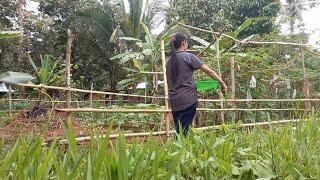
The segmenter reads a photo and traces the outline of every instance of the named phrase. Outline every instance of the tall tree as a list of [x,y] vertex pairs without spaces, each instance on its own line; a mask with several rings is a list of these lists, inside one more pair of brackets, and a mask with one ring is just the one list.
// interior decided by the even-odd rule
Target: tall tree
[[[226,26],[228,26],[228,31],[233,31],[238,27],[248,18],[254,18],[256,23],[247,30],[252,34],[262,34],[271,32],[274,28],[274,21],[280,9],[280,4],[279,0],[261,0],[257,1],[239,0],[236,1],[232,0],[206,0],[208,1],[200,0],[169,0],[170,5],[167,9],[167,24],[170,24],[170,20],[176,20],[183,21],[186,23],[200,28],[216,30],[217,31],[221,29]],[[202,33],[195,32],[199,37]],[[248,33],[244,32],[244,36],[248,35]]]

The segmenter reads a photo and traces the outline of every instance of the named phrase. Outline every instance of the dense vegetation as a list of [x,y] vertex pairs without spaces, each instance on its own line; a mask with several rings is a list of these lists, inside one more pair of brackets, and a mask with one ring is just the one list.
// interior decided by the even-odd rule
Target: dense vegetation
[[307,122],[295,123],[285,126],[270,125],[266,128],[240,129],[236,126],[223,126],[220,131],[195,132],[186,139],[171,140],[165,143],[151,137],[144,143],[137,141],[132,144],[126,144],[125,139],[122,135],[116,142],[112,141],[113,146],[107,138],[99,138],[91,140],[88,149],[78,146],[70,129],[66,131],[70,145],[65,149],[54,142],[48,147],[41,146],[43,141],[39,138],[32,138],[19,140],[11,147],[2,148],[1,155],[3,159],[0,164],[0,176],[10,179],[28,178],[35,179],[130,179],[211,179],[215,178],[238,179],[255,179],[259,178],[270,179],[296,179],[305,178],[318,179],[320,175],[318,166],[319,158],[318,154],[319,140],[319,121],[312,114]]
[[[0,74],[7,71],[25,72],[31,74],[35,77],[34,83],[55,86],[66,86],[66,73],[64,59],[66,55],[67,29],[72,30],[73,38],[71,59],[72,87],[85,89],[155,96],[163,95],[163,86],[157,83],[163,80],[163,76],[142,74],[142,71],[162,71],[160,51],[160,41],[164,39],[167,56],[172,33],[184,31],[190,38],[190,50],[197,52],[203,49],[215,39],[215,43],[203,54],[203,60],[211,67],[221,74],[227,84],[231,85],[231,60],[235,61],[235,97],[239,99],[278,99],[319,98],[320,82],[319,68],[320,62],[319,52],[311,47],[304,48],[271,44],[267,45],[241,45],[227,38],[220,38],[178,25],[177,21],[207,30],[222,31],[232,37],[245,41],[274,41],[307,43],[308,37],[305,32],[301,11],[320,4],[312,0],[286,0],[286,5],[281,4],[280,0],[170,0],[128,0],[128,7],[125,0],[74,0],[62,1],[42,0],[36,2],[36,12],[26,11],[32,1],[16,0],[1,0],[0,7]],[[28,101],[14,101],[10,104],[14,110],[30,110],[13,115],[8,112],[9,106],[7,93],[0,93],[0,177],[4,179],[258,179],[320,179],[319,150],[320,142],[319,123],[316,112],[309,113],[310,110],[318,109],[318,103],[282,102],[257,102],[225,103],[223,108],[280,108],[305,109],[309,111],[290,111],[282,112],[272,111],[238,112],[234,115],[238,124],[228,125],[222,124],[221,129],[203,132],[194,129],[186,139],[182,137],[167,139],[149,137],[146,141],[127,139],[122,135],[116,140],[109,140],[108,136],[98,137],[110,127],[106,133],[154,131],[164,130],[164,113],[99,113],[83,112],[75,113],[65,128],[66,113],[53,113],[54,108],[66,107],[65,93],[12,86],[15,91],[12,98],[28,98]],[[162,109],[165,103],[154,98],[149,99],[109,96],[92,97],[98,102],[88,103],[90,94],[73,93],[71,106],[76,108],[145,109]],[[232,121],[233,112],[228,112],[223,116],[218,112],[198,112],[195,123],[199,126],[217,125],[224,116],[227,123]],[[239,127],[240,122],[253,122],[286,119],[302,119],[307,116],[307,121],[282,126],[274,125],[244,129]],[[43,146],[50,129],[63,131],[70,144],[62,145],[56,140],[47,146]],[[91,134],[98,135],[88,143],[79,146],[74,138],[78,135],[86,135]],[[199,94],[202,98],[221,98],[216,91]],[[219,103],[201,103],[200,107],[213,108],[221,108]],[[164,30],[156,36],[153,32],[164,22]],[[136,89],[137,83],[147,82],[146,89]],[[289,32],[285,33],[281,32],[281,24],[288,24]],[[207,78],[203,73],[197,72],[195,80]],[[257,86],[251,86],[249,82],[254,76]],[[230,91],[223,97],[227,99],[232,96]],[[59,132],[50,132],[56,139]],[[82,130],[83,124],[88,131],[76,132]],[[79,123],[76,128],[72,123]],[[32,102],[39,99],[43,102]]]

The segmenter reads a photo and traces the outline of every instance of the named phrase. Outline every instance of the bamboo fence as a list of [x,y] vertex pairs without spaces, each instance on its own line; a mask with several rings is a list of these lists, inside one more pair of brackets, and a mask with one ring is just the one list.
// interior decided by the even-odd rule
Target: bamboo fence
[[[141,74],[162,74],[164,78],[165,96],[152,96],[131,94],[108,92],[98,91],[88,90],[75,88],[71,88],[70,84],[71,76],[71,56],[70,58],[72,43],[72,32],[68,30],[68,41],[66,50],[67,58],[66,56],[67,83],[67,87],[52,86],[28,84],[18,84],[18,86],[34,88],[62,90],[67,92],[67,101],[53,101],[56,102],[67,102],[68,105],[66,109],[56,109],[56,111],[63,112],[67,112],[67,114],[75,112],[90,112],[121,113],[128,113],[132,112],[137,113],[165,113],[166,115],[165,121],[166,125],[166,130],[164,131],[149,133],[136,133],[124,134],[125,137],[134,137],[154,135],[166,135],[167,137],[175,131],[169,131],[170,125],[170,111],[168,100],[168,88],[166,78],[164,42],[161,40],[161,53],[163,72],[152,72],[142,71]],[[92,94],[98,94],[142,98],[162,99],[165,101],[165,105],[164,109],[105,109],[83,108],[72,108],[71,105],[71,92],[91,93],[90,102],[93,102]],[[246,41],[239,40],[221,32],[215,32],[198,28],[178,22],[178,25],[182,26],[203,32],[213,34],[215,35],[232,39],[236,43],[245,45],[246,44],[268,45],[272,44],[281,45],[297,46],[302,48],[306,48],[312,46],[309,44],[287,42],[268,42]],[[234,103],[239,102],[308,102],[319,102],[320,99],[311,99],[309,98],[303,99],[235,99],[234,95],[231,99],[199,99],[199,102],[230,102]],[[231,109],[223,108],[218,109],[202,108],[197,108],[197,111],[218,111],[222,112],[227,111],[300,111],[310,111],[310,109],[297,109],[293,108],[281,109],[270,108],[250,109],[245,109],[237,108],[233,105]],[[238,125],[241,127],[246,127],[261,126],[273,124],[283,124],[293,122],[300,122],[300,120],[280,120],[282,121],[265,122],[244,124]],[[221,125],[213,126],[198,128],[200,130],[221,129]],[[12,101],[16,100],[11,98],[11,93],[9,93],[10,113],[15,112],[12,108]],[[90,140],[92,137],[80,137],[75,139],[79,142]],[[117,138],[119,134],[109,135],[109,138]],[[68,140],[61,140],[60,143],[68,143]],[[108,101],[107,99],[105,100],[98,100],[101,101]],[[81,101],[72,101],[76,103]],[[26,100],[29,101],[36,101],[34,100]]]

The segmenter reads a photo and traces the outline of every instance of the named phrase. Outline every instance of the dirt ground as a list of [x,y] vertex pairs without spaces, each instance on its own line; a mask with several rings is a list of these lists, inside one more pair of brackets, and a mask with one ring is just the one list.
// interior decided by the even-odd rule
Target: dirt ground
[[[43,137],[46,139],[51,139],[55,137],[59,137],[63,138],[65,137],[64,132],[64,127],[62,123],[66,124],[65,119],[66,121],[66,113],[53,113],[52,119],[46,116],[38,117],[33,119],[27,117],[27,112],[22,112],[15,115],[10,122],[0,128],[0,138],[7,141],[13,141],[20,137],[26,137],[30,135],[38,135]],[[73,119],[72,121],[74,132],[78,136],[85,136],[91,134],[91,130],[87,127],[79,122],[77,119]]]
[[[64,125],[67,124],[66,120],[67,114],[60,112],[54,112],[50,118],[47,116],[42,116],[35,118],[28,118],[28,111],[24,112],[20,112],[19,114],[15,114],[11,121],[10,121],[5,125],[0,128],[0,138],[5,141],[9,143],[14,141],[19,138],[26,137],[33,135],[44,137],[45,141],[50,141],[54,139],[65,139]],[[99,126],[91,127],[87,124],[83,123],[73,116],[71,117],[72,121],[73,131],[76,137],[91,136],[94,132],[104,134],[109,130],[110,126]],[[132,133],[137,131],[137,127],[134,127],[129,123],[121,130],[124,133]],[[121,131],[116,127],[111,128],[111,134],[116,134]],[[147,137],[142,137],[137,141],[143,141],[147,140]],[[128,142],[135,141],[134,138],[127,138]]]

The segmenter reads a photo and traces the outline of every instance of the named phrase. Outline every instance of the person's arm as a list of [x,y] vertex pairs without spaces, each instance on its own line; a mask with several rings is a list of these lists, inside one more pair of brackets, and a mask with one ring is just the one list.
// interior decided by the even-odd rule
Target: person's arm
[[217,73],[207,66],[208,65],[203,64],[201,67],[201,70],[204,72],[213,79],[215,79],[219,81],[221,84],[222,90],[225,94],[227,91],[227,87],[225,83],[222,79]]

